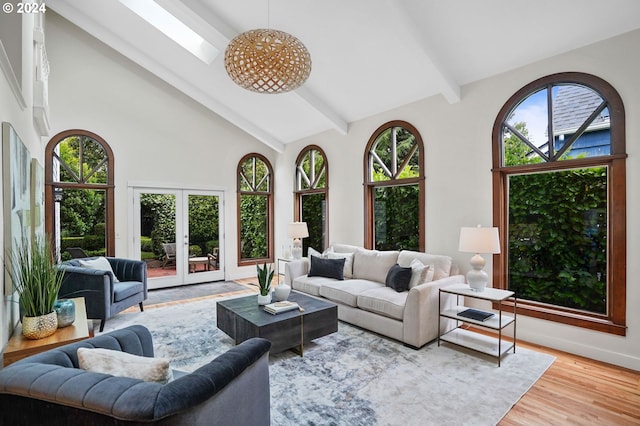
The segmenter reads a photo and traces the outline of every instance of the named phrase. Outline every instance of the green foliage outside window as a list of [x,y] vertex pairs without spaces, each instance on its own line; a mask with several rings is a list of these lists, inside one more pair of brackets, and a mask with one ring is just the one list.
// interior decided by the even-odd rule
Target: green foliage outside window
[[419,250],[419,185],[408,185],[406,186],[398,186],[380,187],[375,189],[374,214],[375,250]]
[[241,259],[253,259],[266,258],[268,255],[268,246],[267,205],[268,201],[267,196],[242,194],[240,197],[240,229]]
[[302,221],[306,221],[310,237],[302,239],[303,245],[303,255],[306,255],[309,246],[322,252],[325,248],[325,208],[326,204],[325,197],[325,192],[321,193],[307,194],[302,196]]
[[509,182],[509,288],[517,293],[519,298],[602,314],[606,313],[607,233],[607,179],[605,166],[594,168],[511,176]]

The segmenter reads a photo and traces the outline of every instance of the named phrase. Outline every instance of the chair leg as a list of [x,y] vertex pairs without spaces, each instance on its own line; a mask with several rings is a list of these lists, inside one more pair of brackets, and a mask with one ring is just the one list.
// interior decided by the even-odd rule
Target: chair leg
[[103,332],[105,323],[106,321],[104,318],[102,321],[101,319],[100,327],[99,331],[102,332]]
[[143,303],[144,302],[140,302],[139,305],[141,313],[142,312],[144,312]]

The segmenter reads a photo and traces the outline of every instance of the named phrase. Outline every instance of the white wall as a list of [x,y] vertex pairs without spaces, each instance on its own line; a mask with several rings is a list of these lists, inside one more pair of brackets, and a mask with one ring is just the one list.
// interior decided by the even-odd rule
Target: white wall
[[[33,30],[34,26],[33,15],[22,15],[14,14],[8,19],[22,19],[22,74],[15,77],[22,82],[22,97],[27,106],[23,108],[11,89],[9,81],[4,73],[0,71],[0,122],[7,122],[11,124],[23,142],[30,152],[32,157],[38,159],[42,165],[43,153],[43,143],[34,126],[32,110],[33,104]],[[14,296],[4,296],[3,303],[0,303],[0,341],[3,347],[8,340],[17,321],[17,303],[12,301]],[[3,209],[0,215],[0,245],[4,246],[4,201]],[[4,288],[4,274],[0,274],[0,293]],[[2,174],[2,162],[0,162],[0,177]]]
[[241,157],[251,152],[258,152],[266,156],[275,167],[277,158],[274,151],[192,100],[57,15],[49,11],[47,25],[47,47],[51,64],[50,93],[52,136],[64,130],[73,129],[89,130],[104,138],[113,150],[115,159],[115,206],[116,256],[130,256],[130,201],[127,189],[128,185],[144,183],[196,189],[223,189],[225,193],[226,240],[225,253],[227,280],[256,274],[254,268],[237,268],[236,223],[236,168]]
[[[627,140],[627,218],[628,283],[627,292],[627,337],[621,337],[521,316],[518,320],[518,338],[639,370],[640,360],[640,288],[634,280],[640,273],[640,240],[640,225],[635,218],[640,217],[640,198],[638,192],[640,177],[640,122],[636,119],[640,113],[640,57],[632,54],[640,43],[640,30],[571,52],[473,84],[462,86],[462,102],[450,105],[440,95],[350,124],[348,135],[342,136],[332,131],[304,139],[288,146],[280,163],[290,166],[302,148],[309,144],[318,144],[326,152],[330,174],[330,241],[363,244],[363,153],[370,136],[382,123],[398,119],[408,121],[418,129],[425,144],[426,176],[426,248],[428,252],[447,254],[454,257],[466,274],[469,256],[456,250],[460,226],[492,225],[491,146],[492,127],[499,110],[514,92],[537,78],[558,72],[577,71],[597,75],[612,84],[622,96],[626,108]],[[282,196],[280,207],[292,210],[292,197]],[[280,180],[279,187],[289,192],[294,183]],[[281,171],[281,176],[293,176],[292,170],[287,174]],[[491,274],[491,261],[486,269]],[[279,224],[282,230],[284,219]]]

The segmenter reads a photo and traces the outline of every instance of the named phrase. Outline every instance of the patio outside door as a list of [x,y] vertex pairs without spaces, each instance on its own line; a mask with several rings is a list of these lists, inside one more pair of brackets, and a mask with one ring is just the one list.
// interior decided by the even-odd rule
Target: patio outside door
[[133,188],[134,251],[147,263],[149,289],[224,280],[223,221],[223,191],[211,191],[180,189]]

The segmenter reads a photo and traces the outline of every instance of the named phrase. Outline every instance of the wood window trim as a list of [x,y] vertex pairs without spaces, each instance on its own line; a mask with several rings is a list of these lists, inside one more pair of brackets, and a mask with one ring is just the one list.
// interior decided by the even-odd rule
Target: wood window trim
[[[373,209],[375,196],[374,189],[380,187],[418,184],[419,190],[419,251],[425,251],[426,244],[425,229],[425,187],[424,146],[422,138],[420,134],[416,128],[408,122],[400,120],[394,120],[383,124],[376,129],[370,138],[366,146],[363,159],[364,183],[364,247],[370,249],[374,249],[374,213]],[[418,146],[419,154],[418,160],[419,172],[419,177],[415,178],[401,179],[394,179],[382,182],[373,182],[370,180],[371,172],[369,165],[369,155],[372,148],[378,137],[385,131],[394,127],[402,127],[411,132],[414,137]]]
[[[312,144],[307,146],[301,150],[296,159],[295,165],[296,169],[296,186],[294,189],[294,221],[300,221],[302,217],[302,198],[304,195],[315,194],[324,194],[325,200],[325,227],[326,231],[324,241],[324,245],[323,250],[329,246],[330,237],[329,236],[329,166],[327,161],[327,157],[323,149],[317,145]],[[324,162],[324,174],[325,186],[322,188],[307,189],[303,190],[297,187],[298,178],[297,177],[298,170],[306,154],[313,150],[318,151],[322,157]]]
[[[54,199],[54,188],[90,189],[105,190],[105,234],[105,254],[108,256],[115,256],[115,225],[114,221],[115,213],[114,192],[115,194],[114,173],[114,157],[112,149],[106,141],[98,135],[90,131],[79,129],[73,129],[58,133],[50,139],[45,149],[45,192],[44,196],[45,206],[45,232],[50,235],[53,235],[55,226],[54,219],[52,212],[55,204]],[[96,141],[105,151],[107,158],[107,184],[93,184],[66,182],[53,182],[53,164],[54,152],[57,145],[65,139],[72,136],[86,136]]]
[[[541,78],[523,87],[508,100],[500,111],[494,124],[492,136],[493,156],[492,184],[493,196],[493,225],[499,227],[502,235],[508,235],[503,231],[508,229],[508,217],[507,213],[508,199],[507,182],[508,176],[529,171],[552,171],[572,168],[604,165],[609,167],[608,185],[609,189],[608,202],[609,207],[608,228],[609,241],[607,258],[608,270],[608,303],[606,315],[597,315],[519,299],[517,307],[518,313],[527,316],[622,336],[626,335],[626,178],[625,117],[624,106],[619,94],[609,83],[593,75],[572,72],[556,74]],[[502,124],[506,120],[507,116],[520,101],[539,89],[556,84],[581,84],[597,92],[608,101],[611,120],[611,155],[581,159],[558,161],[544,164],[509,167],[503,167],[501,140]],[[508,285],[506,278],[508,274],[505,258],[507,251],[507,237],[501,241],[501,254],[493,256],[493,283],[497,288],[506,289]]]
[[[274,199],[273,195],[274,191],[274,175],[272,166],[269,160],[261,154],[257,153],[249,153],[242,157],[238,163],[236,177],[237,175],[237,217],[236,221],[237,225],[237,252],[238,266],[248,266],[266,263],[274,263]],[[243,259],[241,251],[241,195],[250,195],[265,196],[267,199],[267,257],[261,258]],[[241,191],[241,169],[244,162],[254,157],[262,162],[266,165],[269,175],[269,191]]]

